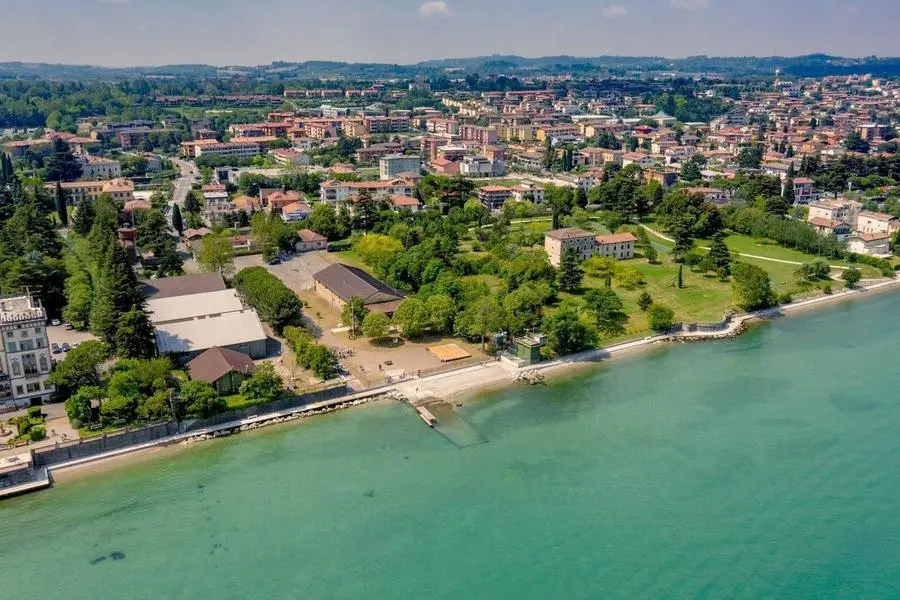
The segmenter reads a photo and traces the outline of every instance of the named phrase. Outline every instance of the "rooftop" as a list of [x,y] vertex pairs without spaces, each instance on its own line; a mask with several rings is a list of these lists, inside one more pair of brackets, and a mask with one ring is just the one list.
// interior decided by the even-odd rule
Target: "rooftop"
[[546,232],[544,236],[554,239],[563,240],[588,237],[595,237],[592,233],[579,228],[563,228],[557,230]]
[[160,354],[187,353],[200,351],[218,346],[222,347],[266,340],[266,335],[258,316],[252,309],[203,318],[157,325],[155,334]]
[[14,323],[35,320],[46,320],[46,312],[37,299],[28,294],[0,297],[0,323]]
[[187,366],[191,379],[213,383],[219,380],[230,372],[234,371],[246,374],[252,374],[255,369],[255,364],[249,356],[240,352],[226,348],[212,347],[189,362]]
[[217,273],[206,273],[208,274],[188,275],[143,281],[144,287],[144,296],[153,299],[159,299],[226,290],[226,285],[221,275]]
[[329,266],[314,274],[315,281],[325,286],[346,303],[353,297],[361,297],[366,305],[396,301],[404,298],[404,294],[372,276],[363,270],[338,263]]
[[147,310],[150,321],[155,324],[159,324],[208,317],[243,310],[243,305],[236,291],[232,289],[163,298],[152,298],[147,301]]

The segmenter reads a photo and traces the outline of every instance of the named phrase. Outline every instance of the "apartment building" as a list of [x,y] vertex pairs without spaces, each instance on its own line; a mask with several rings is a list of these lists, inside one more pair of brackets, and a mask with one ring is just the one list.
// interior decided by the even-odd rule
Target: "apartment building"
[[[59,185],[65,193],[70,204],[75,204],[85,197],[95,202],[99,196],[105,194],[117,201],[124,203],[134,199],[134,183],[127,179],[119,178],[105,181],[87,181],[63,182]],[[45,189],[52,192],[57,184],[46,184]]]
[[512,195],[512,190],[507,186],[487,185],[477,189],[476,194],[478,199],[484,207],[491,211],[499,210],[503,205]]
[[2,341],[0,348],[0,406],[22,405],[27,404],[33,399],[49,400],[55,388],[47,380],[51,370],[52,364],[46,325],[47,316],[45,311],[38,301],[29,294],[0,297],[0,334]]
[[374,197],[387,199],[391,196],[405,196],[412,197],[414,192],[414,185],[410,180],[399,178],[388,181],[372,181],[356,182],[324,181],[320,186],[320,200],[339,208],[361,192],[365,190]]
[[495,172],[494,162],[483,156],[465,156],[459,164],[459,171],[462,176],[471,178],[488,177],[494,176]]
[[458,130],[463,141],[472,141],[482,145],[498,143],[499,138],[499,133],[494,127],[488,127],[472,125],[462,125]]
[[856,233],[873,234],[890,234],[896,231],[900,230],[900,219],[889,214],[879,213],[867,211],[862,211],[857,214],[855,229]]
[[194,146],[195,157],[199,158],[207,155],[224,157],[245,158],[251,158],[260,153],[260,146],[255,143],[248,143],[219,143],[199,145]]
[[395,117],[376,116],[372,117],[365,117],[363,122],[366,133],[370,134],[389,133],[404,132],[409,130],[410,122],[409,118],[405,117]]
[[379,173],[380,179],[384,181],[396,179],[400,175],[411,173],[418,175],[421,167],[421,158],[418,156],[408,156],[400,154],[392,154],[394,155],[382,156],[379,160]]
[[84,155],[81,157],[82,169],[82,178],[87,180],[106,179],[116,178],[121,176],[121,163],[115,160],[91,155]]
[[818,200],[818,194],[815,190],[813,180],[808,178],[795,178],[793,181],[793,190],[795,203],[802,204],[808,204],[817,200]]

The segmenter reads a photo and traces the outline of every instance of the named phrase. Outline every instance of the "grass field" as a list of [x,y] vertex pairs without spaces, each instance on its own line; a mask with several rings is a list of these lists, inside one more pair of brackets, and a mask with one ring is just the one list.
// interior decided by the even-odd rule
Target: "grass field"
[[[613,289],[623,301],[629,320],[626,326],[626,337],[649,332],[646,315],[638,306],[637,301],[643,292],[649,293],[655,302],[666,305],[674,311],[676,320],[688,322],[705,322],[721,320],[725,312],[731,309],[732,295],[730,282],[722,282],[714,277],[708,277],[685,268],[683,274],[683,288],[677,289],[678,266],[664,258],[660,264],[649,264],[645,259],[633,259],[619,264],[636,266],[644,276],[645,284],[634,289],[625,289],[613,282]],[[583,283],[583,290],[602,287],[605,283],[598,278],[586,276]],[[572,294],[560,293],[561,298],[573,298]]]

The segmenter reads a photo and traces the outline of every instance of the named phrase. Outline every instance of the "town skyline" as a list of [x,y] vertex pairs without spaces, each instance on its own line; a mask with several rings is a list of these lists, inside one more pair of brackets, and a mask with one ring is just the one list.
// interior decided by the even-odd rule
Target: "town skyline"
[[[129,0],[39,0],[27,3],[12,3],[0,28],[0,52],[9,61],[84,64],[113,67],[183,64],[246,65],[323,60],[409,64],[436,59],[514,54],[521,56],[655,56],[673,58],[697,55],[720,56],[793,56],[820,53],[852,57],[900,55],[900,47],[890,28],[900,17],[900,6],[879,0],[825,1],[802,0],[785,5],[774,0],[757,0],[736,5],[720,0],[642,0],[602,2],[567,0],[552,5],[534,0],[462,0],[402,1],[374,7],[360,0],[329,2],[266,0],[251,4],[228,0],[214,3],[198,0],[186,6],[165,0],[150,5]],[[78,44],[69,44],[74,29],[79,33]],[[308,27],[309,23],[331,24],[335,27]],[[38,35],[46,41],[40,45],[31,43]]]

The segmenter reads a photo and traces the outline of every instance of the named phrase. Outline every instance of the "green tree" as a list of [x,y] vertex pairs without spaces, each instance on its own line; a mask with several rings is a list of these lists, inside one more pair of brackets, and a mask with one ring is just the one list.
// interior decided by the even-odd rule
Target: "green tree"
[[351,338],[356,337],[362,331],[363,323],[369,311],[366,307],[362,298],[354,296],[342,307],[341,320],[344,326],[349,328],[348,332]]
[[556,354],[562,356],[583,350],[593,345],[597,339],[594,331],[583,322],[576,307],[565,305],[545,322],[545,330],[547,331],[549,347]]
[[454,323],[454,330],[457,335],[469,340],[481,340],[482,349],[485,349],[487,335],[502,328],[506,320],[506,313],[496,297],[486,296],[481,296],[466,304],[464,309],[457,316]]
[[393,322],[398,326],[405,337],[413,339],[421,336],[425,327],[429,324],[429,314],[424,304],[416,298],[409,297],[401,302],[393,316]]
[[169,226],[165,217],[161,210],[152,209],[145,211],[141,211],[136,228],[138,246],[144,250],[152,252],[155,257],[161,257],[170,247],[174,247],[174,241],[169,232]]
[[722,269],[726,275],[730,275],[731,261],[731,254],[728,248],[723,234],[717,233],[712,239],[708,255],[708,257],[717,270]]
[[82,174],[83,170],[81,164],[70,149],[67,143],[60,138],[56,138],[51,145],[51,150],[49,155],[45,161],[44,174],[44,180],[52,182],[69,182],[77,180]]
[[592,313],[599,331],[607,335],[617,335],[625,332],[625,327],[628,317],[624,311],[624,306],[621,299],[609,288],[603,287],[589,290],[585,293],[584,299],[587,309]]
[[200,246],[197,252],[196,259],[203,270],[207,272],[214,272],[223,273],[230,269],[233,265],[234,251],[228,238],[222,234],[210,234],[203,237],[200,242]]
[[383,313],[375,311],[367,314],[362,323],[362,330],[365,336],[372,338],[382,338],[386,336],[391,322],[389,318]]
[[681,179],[687,182],[695,182],[702,179],[701,171],[699,166],[695,161],[688,159],[682,164]]
[[684,286],[683,279],[683,264],[680,264],[679,267],[677,275],[677,288],[681,290]]
[[678,261],[683,260],[684,255],[693,248],[694,242],[693,223],[686,217],[676,218],[670,225],[669,230],[675,241],[675,246],[673,250],[673,256]]
[[862,275],[860,269],[855,267],[851,267],[844,270],[841,277],[849,288],[854,288],[858,284],[861,279]]
[[92,386],[88,385],[81,388],[65,402],[65,407],[66,413],[74,428],[80,428],[91,421],[92,409],[92,401],[101,401],[104,395],[103,389],[98,386]]
[[653,303],[652,296],[648,292],[644,291],[639,297],[637,303],[640,310],[646,312]]
[[183,204],[184,211],[188,213],[195,214],[199,213],[200,209],[200,204],[197,199],[196,195],[191,189],[188,193]]
[[268,261],[277,255],[279,248],[279,242],[284,233],[286,226],[280,217],[274,213],[256,212],[251,219],[252,237],[262,251],[263,259]]
[[614,274],[614,277],[618,285],[628,290],[632,290],[645,283],[644,282],[644,277],[642,272],[636,267],[632,265],[624,264],[617,267]]
[[244,380],[240,386],[240,394],[248,401],[259,403],[270,402],[278,399],[283,392],[284,385],[282,379],[275,369],[274,365],[269,362],[264,362],[258,366],[252,376]]
[[313,344],[308,350],[306,355],[307,366],[317,378],[324,380],[334,379],[338,374],[336,366],[337,361],[334,355],[328,347],[318,344]]
[[427,299],[425,305],[428,313],[431,326],[435,333],[443,334],[452,332],[455,316],[457,312],[457,308],[453,298],[448,295],[442,294],[435,294]]
[[657,303],[653,303],[648,307],[647,311],[648,324],[652,330],[659,332],[663,332],[672,328],[674,324],[674,311],[668,307]]
[[63,360],[58,363],[50,375],[49,380],[52,384],[56,385],[64,395],[69,394],[83,387],[100,385],[100,380],[98,368],[109,356],[109,346],[101,341],[89,340],[72,349]]
[[61,184],[57,182],[55,190],[55,201],[57,213],[61,224],[64,227],[68,227],[68,213],[65,193],[62,189]]
[[180,390],[180,402],[189,414],[202,418],[206,418],[223,411],[226,407],[225,401],[219,397],[218,393],[212,385],[204,381],[193,380],[182,383]]
[[82,236],[86,236],[90,233],[93,226],[96,215],[94,203],[89,197],[85,196],[80,198],[75,208],[75,227],[74,225],[75,232]]
[[308,228],[331,240],[339,239],[340,238],[336,212],[332,206],[326,203],[317,203],[313,208],[307,223]]
[[771,288],[771,283],[768,273],[761,268],[754,265],[737,262],[732,267],[732,286],[736,305],[745,311],[750,311],[769,307],[775,303],[775,296]]
[[184,224],[183,219],[179,205],[175,204],[172,208],[172,226],[178,233],[180,236],[184,230]]
[[581,267],[579,256],[576,248],[568,247],[564,253],[561,259],[558,275],[558,282],[561,290],[572,292],[576,291],[580,289],[584,273]]
[[154,339],[154,328],[144,310],[136,305],[122,315],[119,319],[115,337],[116,352],[121,358],[148,359],[155,355],[156,347]]
[[256,309],[262,319],[269,323],[277,332],[281,333],[285,326],[300,320],[302,311],[302,305],[295,293],[291,290],[277,277],[263,267],[251,267],[240,271],[233,279],[233,285],[247,303]]

